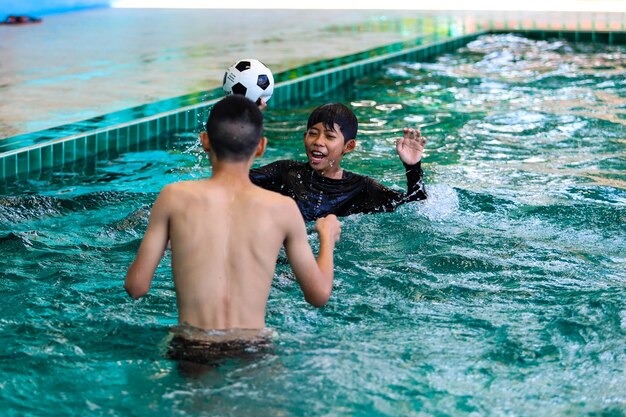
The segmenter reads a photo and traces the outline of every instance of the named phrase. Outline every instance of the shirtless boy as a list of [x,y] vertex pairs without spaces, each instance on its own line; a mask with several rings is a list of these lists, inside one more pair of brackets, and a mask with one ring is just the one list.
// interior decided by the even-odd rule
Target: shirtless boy
[[316,108],[309,117],[304,138],[304,142],[308,163],[288,160],[282,160],[251,170],[252,182],[266,189],[278,192],[295,200],[305,220],[309,221],[331,214],[342,216],[358,213],[369,213],[394,210],[397,206],[406,202],[426,199],[427,195],[424,188],[421,164],[425,141],[419,130],[404,128],[404,135],[396,141],[396,151],[406,171],[408,189],[406,193],[393,190],[368,177],[343,170],[341,163],[343,156],[355,149],[358,121],[352,110],[340,103],[329,103]]
[[167,243],[171,242],[172,270],[177,299],[179,324],[188,326],[178,334],[179,338],[203,340],[204,348],[240,340],[256,340],[264,335],[266,305],[279,251],[284,246],[288,260],[307,301],[317,307],[323,306],[330,297],[333,281],[333,251],[340,234],[340,225],[335,216],[320,218],[316,224],[320,245],[316,260],[309,246],[305,224],[294,200],[253,185],[249,178],[249,171],[255,157],[262,156],[266,146],[266,138],[262,137],[262,114],[253,102],[241,96],[230,95],[214,105],[201,138],[203,148],[208,154],[212,167],[212,176],[207,179],[174,183],[163,188],[153,206],[148,226],[135,260],[127,272],[125,287],[130,296],[136,299],[147,293]]

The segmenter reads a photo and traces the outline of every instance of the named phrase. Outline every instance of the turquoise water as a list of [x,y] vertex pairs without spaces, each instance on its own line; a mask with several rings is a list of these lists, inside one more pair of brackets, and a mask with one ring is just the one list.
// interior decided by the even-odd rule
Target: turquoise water
[[[168,328],[176,322],[175,298],[166,257],[158,271],[149,295],[136,303],[122,289],[125,270],[132,260],[146,226],[148,209],[162,186],[176,180],[204,177],[210,170],[193,133],[176,133],[165,150],[125,154],[89,173],[67,173],[5,187],[0,198],[0,293],[4,305],[0,314],[0,409],[3,415],[274,416],[622,416],[626,414],[626,104],[626,48],[537,41],[506,35],[485,37],[431,63],[398,63],[357,82],[342,100],[353,104],[362,125],[357,150],[344,161],[347,169],[369,175],[392,187],[405,187],[403,171],[393,149],[393,139],[404,125],[421,126],[429,141],[424,166],[430,199],[405,205],[395,212],[343,218],[342,239],[337,248],[335,289],[328,305],[319,311],[306,305],[288,266],[281,257],[268,305],[267,324],[279,332],[275,353],[253,363],[231,361],[198,377],[190,377],[162,355]],[[270,108],[266,114],[270,147],[260,164],[284,158],[303,159],[301,140],[305,119],[318,101],[289,109]]]

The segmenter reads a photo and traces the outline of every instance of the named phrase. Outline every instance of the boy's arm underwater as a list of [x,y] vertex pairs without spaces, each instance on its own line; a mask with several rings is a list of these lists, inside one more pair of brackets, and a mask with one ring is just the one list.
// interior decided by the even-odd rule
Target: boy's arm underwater
[[169,224],[169,211],[173,196],[171,190],[171,186],[166,186],[159,195],[152,208],[149,223],[145,234],[135,259],[127,271],[125,283],[125,289],[130,296],[135,299],[142,297],[147,293],[150,287],[155,271],[158,266],[168,242]]

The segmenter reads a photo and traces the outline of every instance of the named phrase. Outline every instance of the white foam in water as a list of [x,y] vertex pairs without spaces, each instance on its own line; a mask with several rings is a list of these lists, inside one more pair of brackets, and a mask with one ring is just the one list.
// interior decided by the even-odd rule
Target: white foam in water
[[432,221],[437,221],[445,219],[459,210],[459,201],[457,192],[451,186],[444,184],[427,185],[428,198],[419,204],[410,204],[401,206],[400,210],[404,211],[407,210],[415,211],[425,216]]

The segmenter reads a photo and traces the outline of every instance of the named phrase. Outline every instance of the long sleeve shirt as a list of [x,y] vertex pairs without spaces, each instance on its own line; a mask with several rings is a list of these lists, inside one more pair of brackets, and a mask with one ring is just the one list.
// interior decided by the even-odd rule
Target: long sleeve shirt
[[358,213],[368,213],[392,211],[398,206],[406,202],[426,199],[427,197],[423,181],[423,173],[420,162],[412,166],[404,164],[406,170],[407,184],[408,189],[406,193],[394,190],[381,184],[370,177],[344,171],[342,179],[333,179],[324,177],[315,172],[308,163],[288,160],[282,160],[251,170],[250,177],[253,183],[265,189],[277,192],[294,199],[306,222],[331,214],[342,216]]

